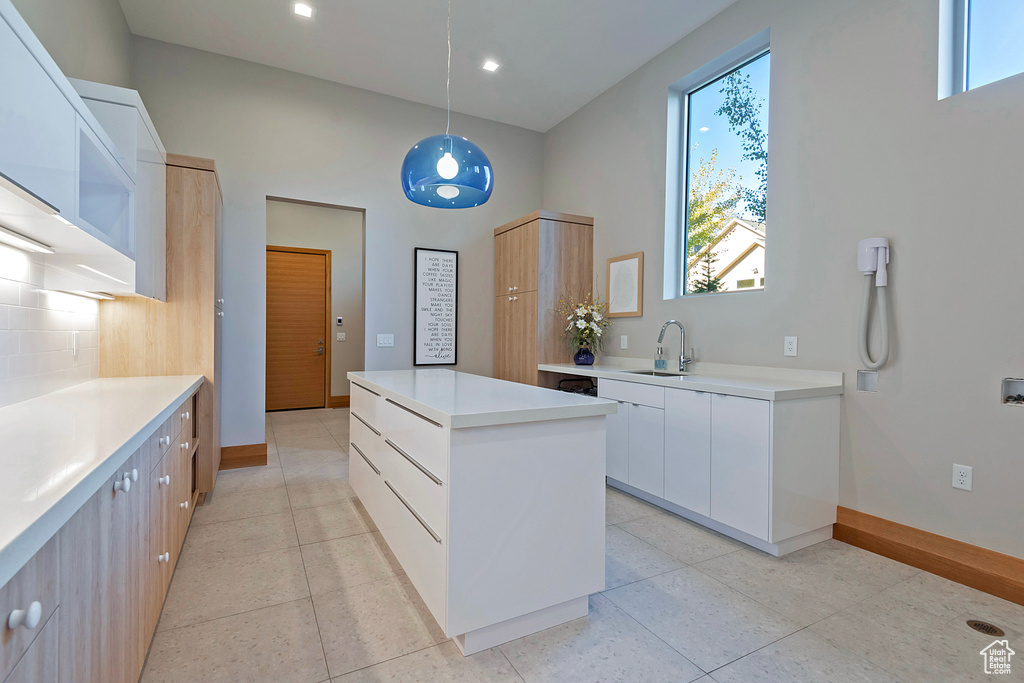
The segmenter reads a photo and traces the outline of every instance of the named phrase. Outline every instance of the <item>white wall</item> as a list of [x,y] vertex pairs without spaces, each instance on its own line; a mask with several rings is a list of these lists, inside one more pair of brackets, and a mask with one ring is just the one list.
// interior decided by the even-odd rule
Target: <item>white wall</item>
[[[671,317],[684,321],[699,360],[845,371],[846,383],[842,421],[841,505],[1024,558],[1024,470],[1021,459],[1024,410],[999,404],[999,379],[1024,375],[1024,328],[1020,282],[1024,237],[1020,216],[1024,75],[937,102],[938,2],[931,0],[741,0],[551,130],[545,137],[544,206],[595,217],[595,269],[603,278],[605,258],[641,250],[646,253],[644,318],[617,321],[612,335],[629,334],[631,355],[653,355],[659,325]],[[666,301],[661,300],[667,86],[765,28],[770,28],[772,57],[766,291]],[[857,240],[878,235],[892,238],[893,360],[881,373],[877,395],[856,392],[856,371],[860,366],[856,338],[862,279],[854,267]],[[972,494],[950,488],[953,462],[975,467]],[[799,335],[799,358],[783,358],[783,336]]]
[[[267,244],[271,245],[331,250],[331,308],[330,337],[327,341],[331,348],[331,396],[346,396],[350,394],[347,372],[363,370],[365,326],[363,303],[364,274],[363,269],[363,247],[364,213],[358,210],[267,200]],[[344,332],[347,338],[344,342],[337,341],[337,332]],[[336,327],[336,317],[343,317],[343,327]]]
[[[222,436],[225,447],[264,441],[266,196],[276,196],[366,209],[366,368],[375,369],[406,368],[412,363],[413,249],[418,246],[460,250],[460,316],[481,324],[460,326],[460,370],[486,374],[492,371],[493,337],[493,227],[540,208],[543,141],[539,133],[453,113],[452,132],[469,137],[487,153],[495,169],[496,186],[490,202],[476,209],[444,211],[412,205],[400,191],[399,174],[404,155],[415,142],[444,128],[445,116],[442,110],[222,56],[135,37],[133,79],[168,151],[215,159],[224,193],[224,295],[225,299]],[[375,345],[376,333],[395,333],[395,348],[378,349]]]
[[12,0],[15,7],[66,76],[131,88],[131,33],[118,0]]
[[[75,296],[43,290],[43,267],[40,261],[24,252],[0,244],[0,407],[39,396],[97,378],[99,369],[97,324],[98,308],[96,301]],[[78,333],[77,354],[72,351],[72,334]]]

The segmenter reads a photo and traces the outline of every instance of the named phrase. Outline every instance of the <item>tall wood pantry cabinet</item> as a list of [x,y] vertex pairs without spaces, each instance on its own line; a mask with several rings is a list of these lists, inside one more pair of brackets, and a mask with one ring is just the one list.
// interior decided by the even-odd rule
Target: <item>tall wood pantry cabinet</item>
[[199,494],[213,491],[221,459],[220,429],[221,330],[224,314],[221,288],[222,250],[221,230],[223,198],[213,161],[168,153],[167,163],[166,242],[166,304],[139,297],[125,297],[100,303],[100,377],[115,377],[201,374],[206,377],[198,395],[199,443],[190,477]]
[[[578,299],[593,292],[593,218],[551,212],[540,210],[495,229],[495,337],[494,374],[496,378],[539,386],[541,379],[537,364],[569,362],[573,354],[562,338],[565,322],[554,312],[563,297],[572,296]],[[545,373],[553,381],[557,381],[557,376]]]

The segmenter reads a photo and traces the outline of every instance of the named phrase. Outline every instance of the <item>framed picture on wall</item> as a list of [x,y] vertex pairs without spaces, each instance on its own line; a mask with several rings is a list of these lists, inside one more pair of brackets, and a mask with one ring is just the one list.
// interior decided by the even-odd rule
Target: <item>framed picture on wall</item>
[[637,252],[632,254],[611,258],[607,262],[607,317],[611,318],[620,317],[637,317],[642,316],[643,308],[643,252]]
[[414,335],[414,366],[455,365],[457,361],[458,299],[458,251],[421,248],[415,248]]

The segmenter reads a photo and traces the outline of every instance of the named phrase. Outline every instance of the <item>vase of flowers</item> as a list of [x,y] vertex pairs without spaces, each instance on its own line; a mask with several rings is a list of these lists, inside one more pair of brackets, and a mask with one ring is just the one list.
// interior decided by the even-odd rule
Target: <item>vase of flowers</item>
[[565,318],[566,324],[563,335],[571,349],[575,351],[574,362],[578,365],[593,365],[596,353],[603,348],[603,330],[610,324],[605,316],[605,305],[589,294],[578,301],[573,297],[568,297],[561,300],[556,312]]

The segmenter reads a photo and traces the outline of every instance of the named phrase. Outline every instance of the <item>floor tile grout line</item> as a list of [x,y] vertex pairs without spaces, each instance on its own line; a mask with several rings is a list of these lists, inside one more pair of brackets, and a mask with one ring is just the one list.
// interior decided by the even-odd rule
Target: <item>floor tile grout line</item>
[[636,538],[655,549],[677,561],[682,563],[686,566],[694,566],[697,564],[720,558],[740,551],[743,548],[735,548],[719,555],[707,558],[691,563],[680,558],[667,551],[660,548],[649,541],[622,527],[619,524],[607,526],[614,526],[626,533]]
[[493,647],[502,655],[502,656],[523,683],[525,683],[525,678],[523,675],[511,661],[506,653],[502,650],[502,646],[507,643],[503,643]]
[[305,596],[305,597],[293,599],[240,611],[239,612],[215,617],[171,628],[163,629],[157,629],[153,634],[154,641],[158,635],[168,633],[211,623],[225,619],[236,617],[264,610],[304,601],[305,600],[311,600],[311,596]]

